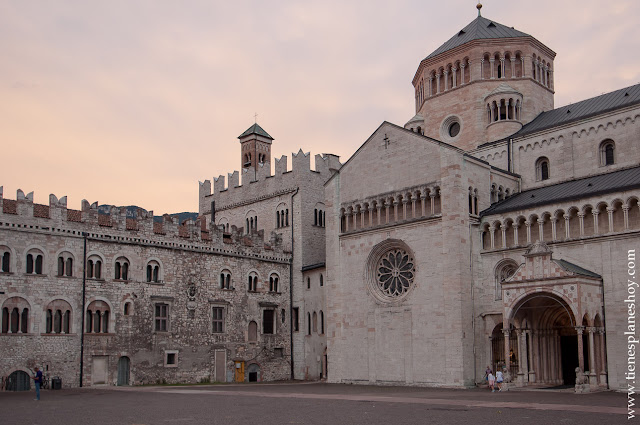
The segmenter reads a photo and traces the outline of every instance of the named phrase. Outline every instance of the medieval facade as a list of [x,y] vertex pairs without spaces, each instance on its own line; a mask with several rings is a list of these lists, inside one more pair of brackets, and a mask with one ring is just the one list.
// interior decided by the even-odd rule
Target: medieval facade
[[627,272],[640,241],[640,155],[637,147],[640,136],[640,86],[633,86],[554,110],[554,52],[532,36],[483,17],[479,16],[421,62],[414,78],[416,114],[403,128],[384,122],[326,184],[327,232],[327,292],[329,381],[334,382],[445,386],[466,386],[481,382],[486,365],[506,370],[514,385],[575,385],[582,390],[602,388],[626,389],[628,312]]
[[0,371],[7,389],[28,389],[30,369],[37,365],[50,377],[58,376],[64,386],[147,384],[151,383],[255,381],[288,379],[290,375],[290,255],[284,252],[277,238],[265,242],[261,231],[246,235],[207,229],[204,221],[176,223],[167,215],[162,222],[154,222],[153,213],[140,212],[137,219],[126,218],[126,209],[112,209],[110,215],[98,214],[98,205],[83,201],[82,211],[67,209],[66,197],[59,200],[51,194],[49,205],[33,204],[33,195],[18,191],[17,200],[4,199],[0,188],[0,252],[3,268],[0,273],[1,347]]

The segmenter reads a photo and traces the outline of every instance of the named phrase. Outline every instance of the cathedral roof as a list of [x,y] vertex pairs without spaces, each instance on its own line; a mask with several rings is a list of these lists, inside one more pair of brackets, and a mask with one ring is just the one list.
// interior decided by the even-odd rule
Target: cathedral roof
[[486,18],[479,15],[478,17],[461,30],[455,35],[425,58],[428,59],[459,46],[471,41],[481,39],[494,39],[507,38],[530,37],[530,35]]
[[481,212],[481,216],[486,216],[531,208],[534,207],[568,201],[610,193],[640,188],[640,166],[635,167],[590,177],[583,178],[557,184],[524,191],[492,205],[491,207]]
[[590,117],[624,107],[640,103],[640,84],[625,88],[572,104],[541,113],[532,121],[525,125],[516,133],[512,137],[519,137],[532,133]]
[[238,137],[239,139],[243,138],[252,134],[256,134],[267,138],[273,140],[273,138],[263,129],[256,123],[250,127]]

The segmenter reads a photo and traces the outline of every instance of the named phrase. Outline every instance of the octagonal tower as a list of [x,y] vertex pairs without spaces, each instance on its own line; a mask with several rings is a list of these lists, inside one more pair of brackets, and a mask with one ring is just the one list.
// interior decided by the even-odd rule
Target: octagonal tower
[[[553,62],[556,53],[530,35],[481,16],[479,3],[478,17],[423,60],[420,64],[412,82],[415,90],[416,116],[407,125],[416,129],[420,127],[424,135],[452,144],[466,150],[471,150],[484,143],[501,139],[513,134],[543,111],[551,110],[554,106]],[[423,126],[416,122],[416,117],[424,117]]]

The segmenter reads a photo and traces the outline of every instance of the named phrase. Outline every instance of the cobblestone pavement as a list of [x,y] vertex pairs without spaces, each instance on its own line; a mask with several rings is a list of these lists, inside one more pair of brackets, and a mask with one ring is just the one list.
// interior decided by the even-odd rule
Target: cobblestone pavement
[[34,392],[0,392],[0,424],[45,424],[49,425],[102,424],[156,425],[166,423],[195,424],[259,424],[263,425],[298,424],[488,424],[575,424],[580,425],[630,423],[627,419],[627,394],[608,392],[578,395],[568,391],[545,390],[492,393],[484,388],[467,390],[361,386],[314,383],[279,383],[271,384],[141,387],[109,387],[42,391],[42,401],[34,401]]

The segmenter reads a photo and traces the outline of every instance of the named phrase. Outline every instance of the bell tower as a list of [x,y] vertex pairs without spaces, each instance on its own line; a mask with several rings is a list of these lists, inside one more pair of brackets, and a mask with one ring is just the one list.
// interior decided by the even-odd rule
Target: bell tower
[[258,165],[266,163],[270,163],[271,153],[271,144],[274,139],[263,129],[256,123],[243,132],[238,138],[241,144],[241,168],[246,169],[252,168],[257,171]]

